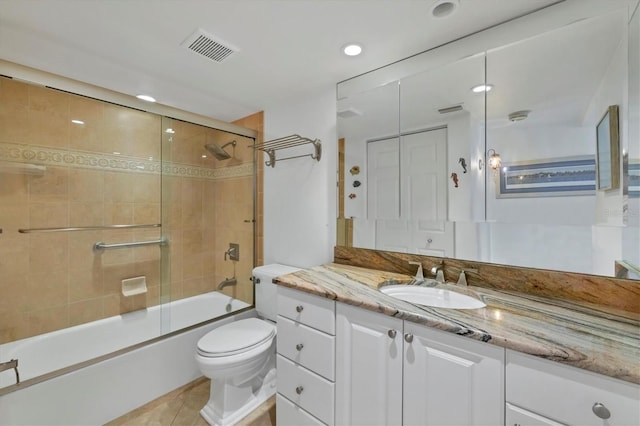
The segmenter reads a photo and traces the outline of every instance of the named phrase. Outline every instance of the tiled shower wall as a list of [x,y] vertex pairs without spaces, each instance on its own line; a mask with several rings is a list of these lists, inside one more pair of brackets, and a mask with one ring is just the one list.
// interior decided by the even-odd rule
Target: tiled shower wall
[[[229,134],[188,123],[171,121],[175,132],[170,145],[164,126],[168,121],[160,116],[2,77],[0,81],[0,256],[0,343],[6,342],[103,318],[215,289],[218,282],[233,274],[233,263],[222,259],[230,241],[241,244],[241,261],[235,264],[239,286],[224,290],[251,303],[252,293],[249,279],[253,258],[253,172],[251,139],[239,137],[233,158],[224,162],[204,157],[203,138],[208,142],[229,138]],[[161,289],[160,247],[153,246],[94,252],[93,245],[99,241],[111,243],[160,239],[160,229],[113,230],[45,233],[19,233],[18,229],[160,223],[162,219],[161,203],[171,211],[166,213],[163,234],[169,237],[170,271],[169,286]],[[125,298],[121,291],[121,279],[146,275],[148,293]],[[46,170],[31,175],[15,169],[17,163],[44,166]],[[85,124],[74,124],[70,120],[81,120]],[[165,159],[161,176],[161,154]]]

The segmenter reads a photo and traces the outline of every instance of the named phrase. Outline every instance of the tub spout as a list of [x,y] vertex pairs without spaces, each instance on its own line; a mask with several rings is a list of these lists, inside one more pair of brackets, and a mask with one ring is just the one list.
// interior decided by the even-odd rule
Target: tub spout
[[217,290],[220,290],[227,286],[237,285],[237,279],[234,277],[231,278],[225,278],[222,282],[221,281],[217,287]]
[[0,372],[11,369],[14,369],[16,377],[16,384],[20,384],[20,379],[18,369],[18,361],[17,359],[13,359],[7,362],[0,363]]

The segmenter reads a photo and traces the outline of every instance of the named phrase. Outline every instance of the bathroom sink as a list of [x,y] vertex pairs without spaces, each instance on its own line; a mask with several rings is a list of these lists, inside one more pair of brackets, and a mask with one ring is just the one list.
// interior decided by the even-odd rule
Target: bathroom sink
[[486,304],[475,298],[446,289],[413,285],[385,285],[380,288],[380,291],[388,295],[414,304],[432,307],[459,309],[476,309],[485,307]]

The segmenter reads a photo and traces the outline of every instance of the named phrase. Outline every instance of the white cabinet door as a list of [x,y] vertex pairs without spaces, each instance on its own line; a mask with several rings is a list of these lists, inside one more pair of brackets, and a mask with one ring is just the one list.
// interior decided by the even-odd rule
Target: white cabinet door
[[402,421],[402,320],[339,303],[337,307],[336,328],[336,425],[400,425]]
[[404,425],[459,425],[464,426],[479,425],[497,425],[504,424],[504,349],[405,321],[404,328],[404,402],[403,413]]

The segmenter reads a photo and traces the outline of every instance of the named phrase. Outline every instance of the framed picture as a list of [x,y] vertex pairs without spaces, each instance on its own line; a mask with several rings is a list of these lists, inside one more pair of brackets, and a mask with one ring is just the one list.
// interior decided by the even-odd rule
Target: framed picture
[[554,196],[583,195],[595,195],[596,181],[596,168],[594,156],[580,156],[518,162],[503,164],[498,183],[499,187],[496,196],[502,198]]
[[597,190],[604,190],[617,189],[620,185],[620,167],[619,144],[618,109],[617,105],[609,106],[603,117],[598,124],[596,128],[596,140],[597,144],[596,155],[596,164]]

